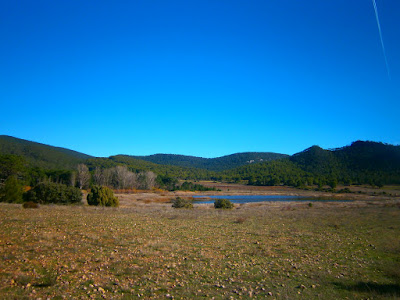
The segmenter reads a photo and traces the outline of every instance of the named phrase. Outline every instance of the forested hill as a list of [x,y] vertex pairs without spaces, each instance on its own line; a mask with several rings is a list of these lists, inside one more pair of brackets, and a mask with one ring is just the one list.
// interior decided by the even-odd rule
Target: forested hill
[[293,155],[286,159],[240,167],[224,172],[225,177],[232,180],[248,180],[250,184],[263,185],[277,185],[281,184],[299,186],[316,184],[320,185],[338,183],[349,184],[353,183],[358,184],[364,184],[366,183],[378,185],[385,184],[400,184],[400,146],[397,146],[374,142],[366,141],[357,141],[348,146],[331,150],[325,150],[317,146],[313,146],[299,153]]
[[[231,169],[239,166],[262,162],[270,161],[286,157],[288,155],[266,152],[256,152],[238,153],[216,158],[204,158],[191,156],[168,154],[158,154],[147,156],[139,156],[119,155],[108,158],[101,158],[95,159],[91,156],[82,153],[67,149],[43,144],[9,136],[0,135],[0,154],[13,154],[23,157],[31,167],[37,167],[45,169],[75,169],[79,163],[86,163],[98,165],[104,168],[109,165],[120,164],[125,164],[134,169],[142,170],[146,169],[153,170],[173,170],[172,174],[195,174],[194,169],[203,169],[196,172],[204,175],[204,170],[214,172]],[[164,168],[163,166],[173,166],[176,168]],[[94,159],[89,162],[86,161],[90,158]],[[175,167],[181,167],[181,169]],[[159,173],[165,173],[160,171]]]
[[370,171],[380,171],[378,170],[395,171],[400,172],[400,146],[396,146],[387,144],[367,141],[356,141],[349,146],[334,150],[335,156],[346,165],[347,168]]
[[317,146],[313,146],[301,152],[291,156],[267,152],[254,152],[240,153],[214,158],[205,158],[181,155],[161,154],[146,156],[137,156],[119,155],[106,158],[97,158],[64,148],[55,147],[8,136],[0,135],[0,163],[7,164],[7,155],[12,154],[22,158],[28,168],[36,167],[46,170],[76,170],[77,165],[81,163],[87,164],[90,170],[111,168],[123,164],[133,171],[152,171],[158,175],[190,180],[205,179],[228,181],[247,181],[251,184],[264,185],[278,185],[282,184],[294,186],[324,184],[335,182],[347,184],[354,183],[389,184],[400,184],[400,146],[367,141],[357,141],[348,146],[331,150],[325,150]]
[[326,173],[346,170],[355,172],[358,171],[383,171],[381,172],[395,171],[400,172],[400,146],[397,146],[368,141],[357,141],[348,146],[331,150],[325,150],[317,146],[311,147],[290,157],[290,160],[306,171],[316,173]]
[[261,162],[266,162],[288,157],[288,155],[268,152],[243,152],[215,158],[205,158],[190,156],[170,154],[158,154],[147,156],[130,156],[134,158],[151,162],[158,164],[179,166],[182,167],[196,168],[205,169],[211,171],[220,171],[232,169],[241,166]]
[[318,176],[322,176],[336,178],[340,181],[344,182],[381,183],[400,183],[400,146],[397,146],[375,142],[367,141],[357,141],[348,146],[331,150],[324,150],[316,145],[290,157],[290,160],[303,170]]
[[4,135],[0,135],[0,154],[12,154],[24,157],[30,166],[46,169],[75,169],[78,164],[86,161],[86,159],[91,158],[91,156],[78,152],[64,148],[56,147],[13,137]]

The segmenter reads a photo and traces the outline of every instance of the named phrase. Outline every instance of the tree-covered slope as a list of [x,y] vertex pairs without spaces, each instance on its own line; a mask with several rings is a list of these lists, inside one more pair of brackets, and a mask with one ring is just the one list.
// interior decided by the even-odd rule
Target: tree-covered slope
[[400,146],[388,145],[383,143],[358,141],[342,148],[330,150],[325,150],[317,146],[313,146],[301,152],[291,156],[267,152],[256,152],[238,153],[216,158],[207,158],[179,155],[159,154],[148,156],[138,156],[118,155],[107,158],[97,158],[68,149],[50,146],[8,136],[0,136],[0,154],[4,171],[21,157],[28,168],[36,167],[40,169],[67,170],[74,170],[79,163],[86,163],[92,171],[96,168],[106,169],[119,165],[126,165],[132,172],[151,171],[159,175],[176,178],[193,180],[200,179],[226,180],[231,181],[248,180],[250,184],[267,185],[276,185],[280,184],[300,186],[306,184],[328,184],[335,181],[342,183],[400,184]]
[[290,157],[290,161],[303,170],[311,173],[326,176],[337,176],[343,172],[344,166],[341,160],[337,158],[333,151],[323,149],[318,146],[313,146],[299,153],[295,154]]
[[391,182],[395,183],[400,181],[400,146],[390,145],[376,142],[366,141],[355,141],[351,145],[340,148],[331,150],[325,150],[316,146],[312,147],[292,156],[290,160],[302,169],[308,172],[319,175],[334,177],[343,180],[360,181],[364,183],[369,180],[378,182],[381,181],[389,183]]
[[210,179],[215,178],[216,174],[215,172],[203,169],[177,166],[162,164],[158,164],[143,160],[134,157],[123,155],[118,155],[107,158],[92,158],[87,160],[87,164],[90,170],[94,170],[96,167],[101,169],[114,167],[120,165],[124,165],[128,167],[131,171],[139,172],[144,171],[151,171],[158,175],[167,176],[182,179],[189,179],[193,180],[204,179]]
[[335,182],[347,184],[353,183],[366,184],[400,184],[400,146],[387,145],[382,143],[357,141],[348,146],[332,150],[325,150],[317,146],[313,146],[301,152],[284,159],[244,166],[222,172],[224,176],[228,180],[248,180],[249,184],[264,185],[277,185],[281,184],[297,186],[311,184],[323,185],[328,184],[330,185]]
[[10,136],[0,135],[0,154],[12,154],[20,156],[24,158],[30,166],[46,169],[74,169],[78,164],[86,161],[90,156],[82,153],[67,149],[58,147],[55,147],[43,144],[16,138]]
[[288,155],[268,152],[246,152],[244,153],[240,153],[214,158],[205,158],[190,156],[170,154],[158,154],[147,156],[131,156],[134,158],[151,162],[158,164],[179,166],[183,167],[198,168],[213,171],[220,171],[232,169],[241,166],[259,162],[263,162],[275,160],[286,157]]
[[336,149],[333,152],[337,159],[343,163],[347,168],[355,170],[366,171],[400,171],[400,146],[398,146],[368,141],[355,141],[351,145],[342,148]]
[[223,171],[223,177],[230,181],[248,180],[249,185],[266,185],[270,186],[277,185],[282,185],[299,186],[306,183],[307,179],[312,177],[312,174],[308,173],[286,158],[283,159],[266,162],[257,163],[249,165],[242,166],[234,169]]

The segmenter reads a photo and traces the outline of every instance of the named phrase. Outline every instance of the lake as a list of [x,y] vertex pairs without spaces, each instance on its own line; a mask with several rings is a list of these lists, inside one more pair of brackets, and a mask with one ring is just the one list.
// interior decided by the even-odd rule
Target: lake
[[[342,202],[350,202],[353,200],[346,200],[328,199],[324,198],[324,199],[313,198],[301,196],[276,195],[213,195],[211,196],[193,196],[194,200],[194,203],[199,204],[213,204],[216,199],[229,199],[233,203],[241,204],[242,203],[265,202],[309,202],[325,202],[329,201]],[[198,198],[198,200],[195,199]]]

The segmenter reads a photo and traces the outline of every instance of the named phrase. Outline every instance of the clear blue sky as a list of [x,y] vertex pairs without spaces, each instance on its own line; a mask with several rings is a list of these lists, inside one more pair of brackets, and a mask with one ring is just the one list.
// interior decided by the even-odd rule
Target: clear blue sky
[[268,151],[293,154],[315,144],[325,148],[345,146],[356,140],[371,140],[394,144],[400,144],[400,0],[376,0],[391,78],[387,73],[372,1],[368,0],[266,0],[252,1],[214,0],[166,1],[162,0],[112,1],[49,1],[0,1],[0,102],[1,106],[0,133],[56,146],[64,147],[97,156],[121,154],[144,155],[158,153],[171,153],[210,157],[248,151]]

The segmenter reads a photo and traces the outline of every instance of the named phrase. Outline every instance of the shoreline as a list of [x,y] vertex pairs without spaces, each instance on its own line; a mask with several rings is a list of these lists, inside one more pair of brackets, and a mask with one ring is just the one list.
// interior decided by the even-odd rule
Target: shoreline
[[[198,191],[194,192],[190,191],[139,191],[135,193],[118,193],[114,194],[120,199],[120,207],[148,206],[150,210],[153,205],[171,206],[171,201],[177,197],[193,200],[193,196],[202,196],[206,199],[211,196],[225,195],[230,196],[246,196],[250,195],[271,196],[292,196],[308,198],[309,201],[318,200],[313,203],[338,203],[359,205],[371,202],[383,204],[388,203],[394,204],[400,203],[400,197],[381,193],[385,190],[380,190],[381,194],[365,194],[369,191],[364,187],[351,187],[354,189],[365,189],[366,193],[335,193],[323,191],[302,190],[290,187],[258,187],[235,184],[213,184],[201,182],[204,186],[213,187],[218,185],[219,191],[206,191],[202,192]],[[240,206],[254,204],[258,204],[270,206],[284,206],[290,204],[304,204],[308,201],[294,201],[265,201],[236,204],[234,206]],[[195,208],[199,205],[207,205],[212,206],[212,204],[199,204],[194,201]],[[397,188],[394,192],[400,192],[400,187]],[[341,202],[340,200],[351,200]]]

